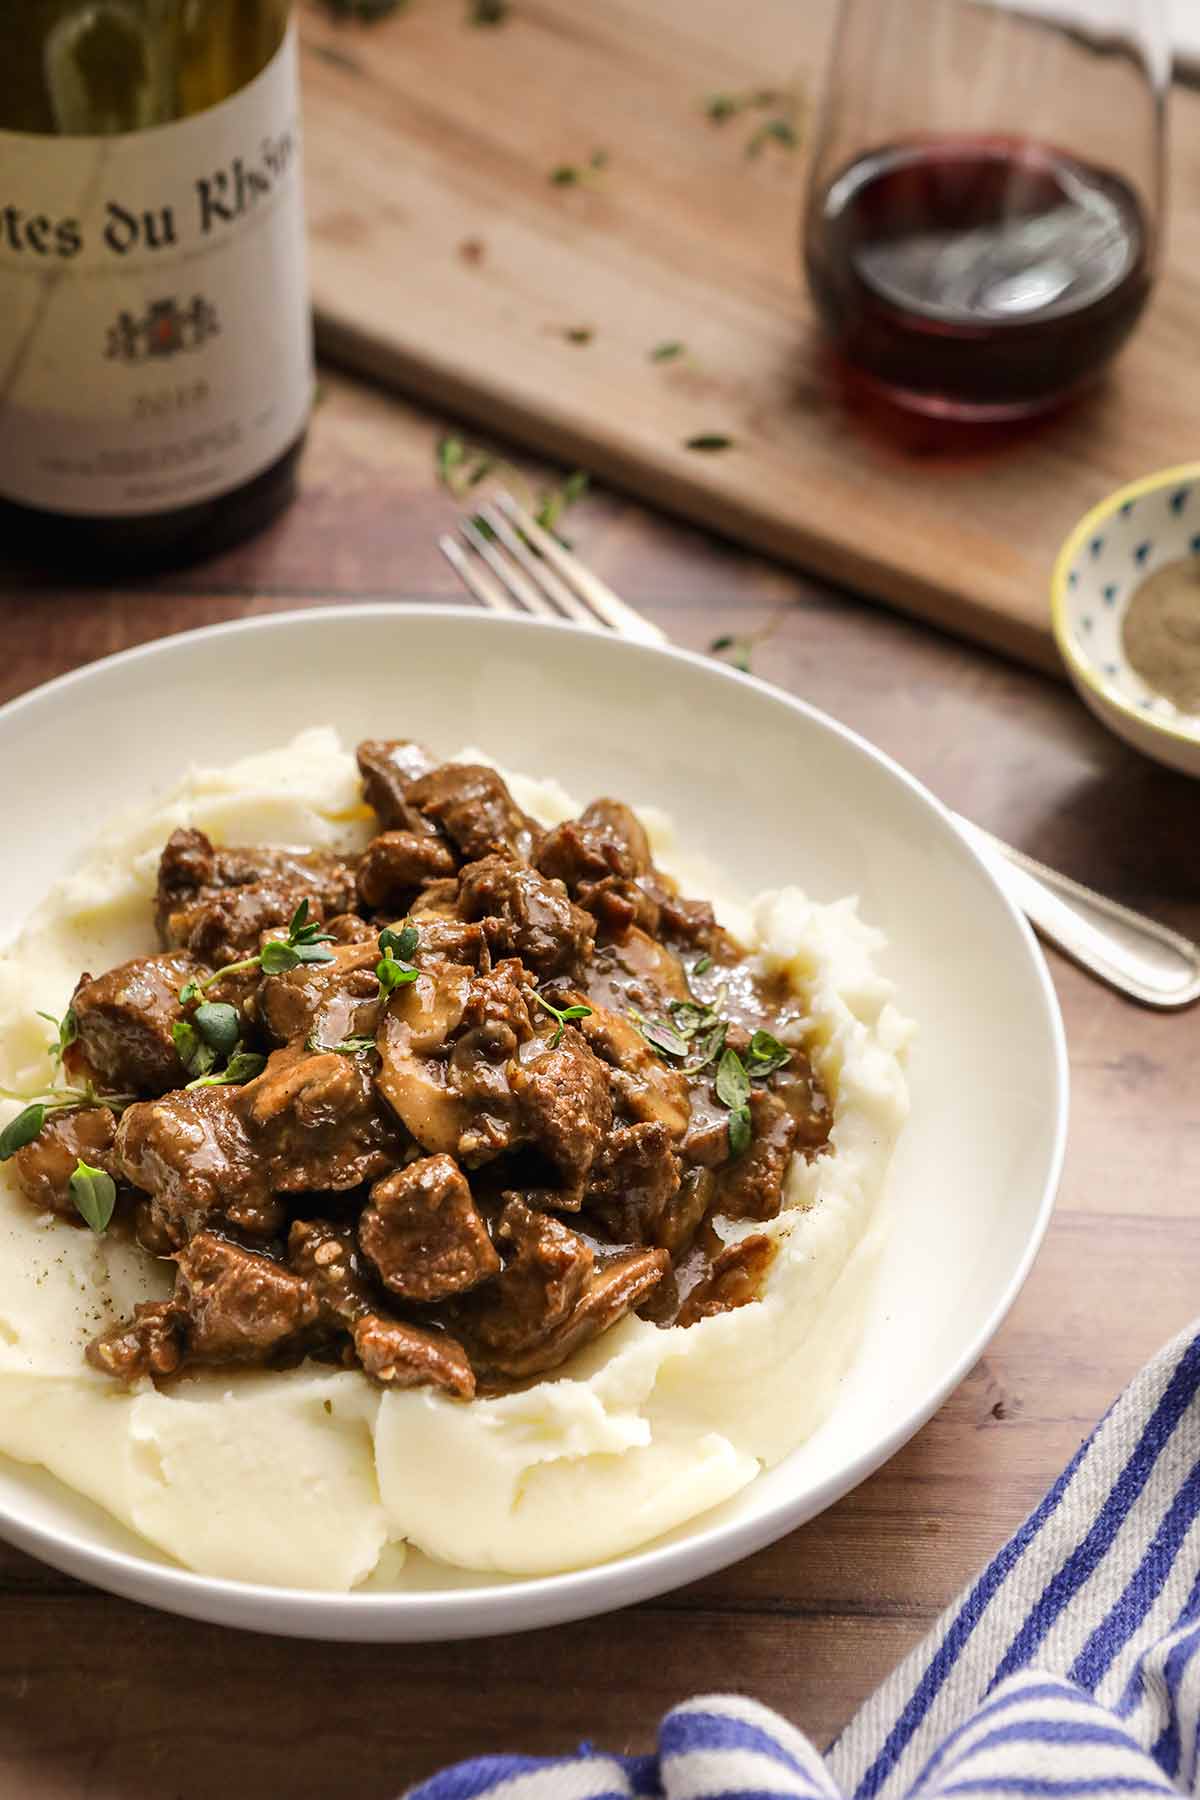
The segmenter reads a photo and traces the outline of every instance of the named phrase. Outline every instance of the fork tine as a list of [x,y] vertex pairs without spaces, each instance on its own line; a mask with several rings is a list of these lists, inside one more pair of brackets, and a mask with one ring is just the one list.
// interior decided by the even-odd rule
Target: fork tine
[[498,504],[534,547],[582,599],[599,619],[619,635],[647,644],[660,645],[667,643],[666,634],[627,605],[552,536],[544,530],[508,491],[500,491],[496,496]]
[[455,539],[446,534],[437,539],[438,547],[470,592],[486,610],[511,615],[519,614],[521,610],[510,597],[491,577],[485,570],[477,566],[462,550]]
[[492,528],[508,552],[566,616],[578,624],[593,630],[602,629],[602,623],[580,598],[557,576],[544,559],[534,554],[496,506],[490,503],[480,507],[481,515]]
[[540,590],[527,580],[523,573],[498,550],[495,543],[482,533],[469,518],[459,521],[460,534],[485,562],[520,606],[533,615],[558,621],[561,616]]

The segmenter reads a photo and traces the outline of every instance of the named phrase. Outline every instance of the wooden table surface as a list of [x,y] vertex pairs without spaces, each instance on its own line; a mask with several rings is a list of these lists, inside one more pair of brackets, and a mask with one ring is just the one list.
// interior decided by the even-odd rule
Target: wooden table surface
[[[830,1737],[1035,1501],[1122,1384],[1196,1309],[1200,1117],[1193,1101],[1194,1020],[1138,1011],[1051,958],[1068,1030],[1073,1086],[1069,1157],[1057,1214],[1029,1282],[987,1355],[926,1429],[880,1473],[819,1519],[757,1556],[692,1587],[615,1616],[510,1639],[429,1646],[325,1646],[247,1635],[176,1619],[98,1593],[0,1546],[0,1793],[8,1800],[327,1800],[384,1800],[445,1761],[508,1747],[548,1753],[587,1738],[612,1749],[647,1749],[662,1710],[693,1691],[737,1686],[777,1706],[821,1741]],[[572,512],[570,534],[599,571],[683,645],[702,649],[718,632],[770,629],[755,650],[755,669],[869,736],[953,806],[1042,858],[1197,936],[1197,790],[1107,737],[1064,687],[665,522],[621,499],[597,493]],[[432,540],[453,510],[433,481],[433,446],[445,424],[329,373],[315,418],[299,504],[263,538],[214,562],[148,585],[71,591],[0,569],[0,699],[106,653],[167,632],[251,613],[365,597],[458,598]]]

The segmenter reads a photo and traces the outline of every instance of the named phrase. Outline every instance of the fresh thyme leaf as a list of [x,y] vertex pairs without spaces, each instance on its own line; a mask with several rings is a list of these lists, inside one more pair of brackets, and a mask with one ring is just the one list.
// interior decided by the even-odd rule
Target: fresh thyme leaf
[[209,1073],[218,1060],[216,1049],[202,1041],[198,1032],[189,1020],[177,1020],[172,1028],[172,1037],[179,1058],[189,1076],[196,1077]]
[[561,164],[554,167],[549,173],[549,181],[556,186],[576,186],[585,184],[608,167],[609,159],[608,152],[602,148],[597,148],[591,154],[585,167],[573,164]]
[[301,959],[299,947],[279,938],[268,942],[259,955],[259,965],[265,974],[277,974],[284,973],[300,965]]
[[551,1039],[550,1049],[557,1048],[562,1038],[567,1023],[591,1015],[593,1009],[585,1004],[575,1004],[563,1009],[557,1007],[543,996],[538,989],[533,989],[533,998],[542,1008],[558,1022],[558,1028]]
[[390,994],[395,988],[410,984],[418,978],[419,971],[410,964],[397,958],[389,946],[376,967],[376,974],[380,984],[381,992],[385,995]]
[[630,1008],[629,1012],[646,1042],[661,1055],[673,1058],[685,1058],[689,1051],[688,1039],[671,1026],[659,1021],[648,1019],[635,1008]]
[[61,1020],[44,1011],[38,1011],[37,1016],[47,1021],[56,1031],[56,1042],[52,1045],[49,1053],[56,1070],[61,1067],[66,1050],[76,1042],[78,1036],[76,1016],[73,1007],[68,1007]]
[[376,1041],[373,1037],[360,1036],[348,1038],[333,1044],[322,1044],[313,1033],[306,1041],[306,1048],[317,1053],[333,1053],[351,1056],[357,1056],[375,1052],[377,1048]]
[[69,1180],[69,1195],[78,1213],[98,1236],[104,1233],[112,1217],[116,1201],[116,1184],[110,1174],[79,1159],[75,1169]]
[[595,336],[594,330],[589,327],[569,327],[564,330],[563,335],[567,342],[574,345],[583,346],[590,344]]
[[697,1074],[720,1056],[723,1049],[727,1028],[726,1021],[718,1020],[707,1034],[697,1042],[695,1059],[679,1071],[686,1076]]
[[498,467],[498,459],[490,453],[485,453],[480,454],[469,470],[466,477],[466,486],[468,490],[475,487]]
[[711,641],[709,648],[710,653],[719,655],[727,651],[733,652],[728,659],[731,665],[744,673],[752,673],[752,661],[753,639],[748,636],[723,635]]
[[480,27],[496,26],[502,24],[508,16],[510,10],[508,0],[470,0],[468,15],[468,23],[473,26]]
[[788,149],[794,149],[799,141],[798,134],[790,121],[782,117],[776,117],[767,121],[752,134],[746,145],[746,157],[757,157],[768,143],[776,142]]
[[561,486],[564,507],[572,505],[583,496],[589,486],[589,477],[586,471],[580,470],[574,470],[566,476]]
[[188,1023],[202,1043],[218,1055],[227,1057],[233,1054],[241,1038],[242,1024],[240,1015],[235,1007],[229,1004],[205,1002],[197,1007]]
[[684,448],[695,452],[710,453],[731,449],[734,445],[734,440],[729,436],[718,433],[701,433],[684,440]]
[[452,436],[445,436],[438,441],[435,452],[437,469],[439,477],[444,483],[448,483],[453,470],[464,461],[466,454],[465,446],[459,438]]
[[750,1064],[749,1073],[753,1079],[761,1079],[781,1068],[791,1061],[793,1051],[765,1030],[760,1028],[753,1035],[749,1049]]
[[394,927],[385,927],[378,937],[379,949],[385,954],[390,950],[402,963],[410,962],[419,945],[419,930],[408,920],[398,932]]
[[48,1108],[46,1104],[39,1102],[27,1106],[8,1123],[0,1134],[0,1162],[6,1161],[38,1136],[44,1125]]
[[199,982],[194,978],[188,981],[179,991],[178,998],[181,1006],[187,1007],[191,1002],[199,997],[200,989]]
[[747,1072],[737,1052],[727,1047],[721,1056],[716,1078],[716,1094],[723,1104],[733,1110],[748,1105],[751,1089]]
[[494,529],[481,513],[471,515],[470,522],[477,532],[485,539],[489,541],[494,540],[497,535]]
[[729,1123],[729,1138],[731,1157],[735,1160],[742,1156],[750,1144],[752,1137],[752,1121],[748,1105],[741,1105],[731,1112]]
[[649,353],[649,359],[653,362],[660,363],[676,359],[685,353],[685,345],[678,341],[665,341],[655,346]]
[[266,1066],[266,1058],[258,1053],[239,1051],[230,1060],[224,1070],[203,1076],[188,1083],[188,1089],[229,1085],[242,1085],[257,1077]]
[[716,1022],[716,1014],[712,1008],[694,1000],[671,999],[668,1003],[674,1028],[685,1038],[690,1039],[699,1031],[710,1028]]
[[744,103],[738,96],[727,93],[715,93],[707,96],[704,102],[704,110],[711,120],[721,122],[741,111]]
[[[697,961],[693,967],[693,975],[704,975],[712,966],[712,956],[705,952]],[[731,640],[715,640],[712,648],[725,647]]]

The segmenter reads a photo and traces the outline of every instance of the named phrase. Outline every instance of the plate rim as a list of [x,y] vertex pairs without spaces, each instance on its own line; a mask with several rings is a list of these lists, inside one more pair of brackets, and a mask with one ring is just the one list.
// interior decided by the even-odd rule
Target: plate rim
[[[701,1529],[597,1564],[544,1576],[516,1576],[486,1585],[392,1592],[334,1592],[213,1577],[138,1554],[91,1544],[71,1529],[61,1530],[13,1518],[0,1497],[0,1536],[48,1564],[116,1594],[177,1614],[241,1629],[320,1641],[428,1642],[509,1634],[588,1618],[667,1592],[729,1566],[796,1529],[857,1487],[915,1435],[964,1379],[1001,1326],[1028,1278],[1052,1217],[1064,1165],[1069,1115],[1070,1080],[1064,1021],[1043,951],[1029,924],[945,804],[891,755],[830,714],[779,686],[679,646],[641,644],[605,631],[600,634],[634,657],[683,662],[720,681],[746,683],[852,746],[886,771],[939,819],[1002,904],[1030,961],[1052,1054],[1055,1091],[1053,1138],[1033,1227],[1004,1289],[962,1353],[873,1448],[802,1496],[776,1501],[757,1517]],[[567,621],[491,615],[471,606],[399,599],[387,601],[322,602],[168,632],[83,664],[0,703],[0,746],[7,727],[27,711],[100,675],[182,651],[192,642],[321,624],[332,629],[351,619],[398,623],[413,617],[458,621],[536,635],[586,630]],[[5,1458],[16,1469],[41,1467]]]

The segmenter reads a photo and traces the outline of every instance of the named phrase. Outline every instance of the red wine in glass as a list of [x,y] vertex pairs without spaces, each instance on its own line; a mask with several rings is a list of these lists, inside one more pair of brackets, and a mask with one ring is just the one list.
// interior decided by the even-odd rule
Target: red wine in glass
[[1044,410],[1098,373],[1129,335],[1149,295],[1153,272],[1152,230],[1137,194],[1120,176],[1037,142],[1014,137],[977,135],[903,141],[868,152],[834,175],[811,200],[806,235],[806,268],[817,307],[841,354],[857,373],[900,403],[939,416],[984,420],[1014,418]]

